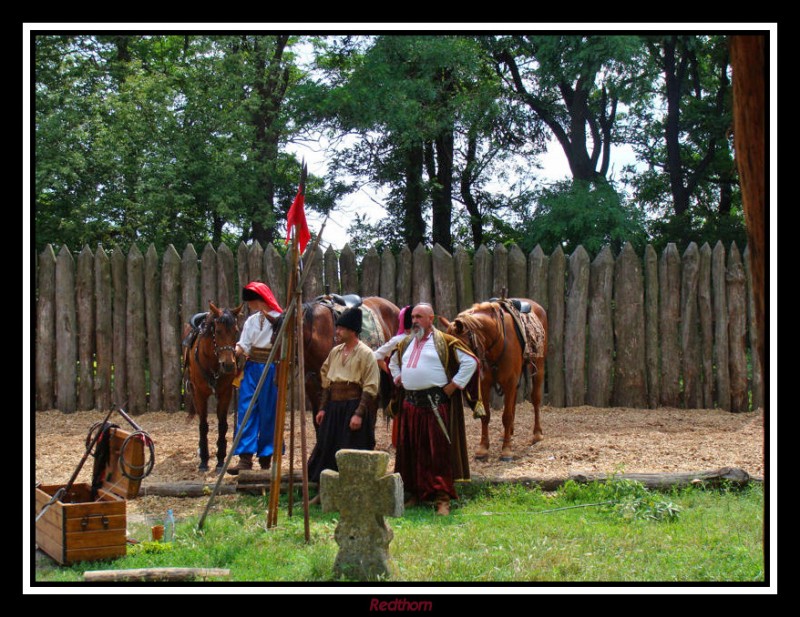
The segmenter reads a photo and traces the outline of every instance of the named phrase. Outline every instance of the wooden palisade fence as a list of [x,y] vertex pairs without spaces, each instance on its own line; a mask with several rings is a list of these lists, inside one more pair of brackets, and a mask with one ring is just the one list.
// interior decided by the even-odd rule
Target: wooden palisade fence
[[[763,406],[763,385],[758,362],[747,360],[757,354],[747,256],[735,246],[692,244],[680,255],[676,244],[669,244],[659,257],[650,245],[642,258],[628,243],[616,257],[606,247],[593,260],[581,246],[568,256],[559,248],[547,257],[538,245],[527,257],[517,246],[478,249],[473,256],[460,247],[452,255],[439,246],[379,254],[372,247],[359,263],[349,245],[339,252],[319,249],[303,288],[305,300],[323,294],[327,284],[333,292],[381,296],[401,306],[427,300],[437,313],[450,319],[476,302],[499,296],[505,288],[509,297],[530,297],[544,306],[549,316],[549,347],[546,365],[546,402],[552,406],[600,406],[716,408],[743,412]],[[152,245],[144,255],[135,245],[127,252],[84,249],[76,256],[64,246],[57,253],[48,245],[37,258],[36,312],[35,409],[57,409],[68,412],[127,404],[130,413],[181,410],[181,341],[183,324],[196,312],[207,309],[209,300],[222,307],[238,305],[242,286],[251,280],[263,280],[285,304],[286,262],[274,246],[240,245],[235,256],[227,245],[205,247],[199,256],[191,244],[180,255],[172,245],[159,257]]]

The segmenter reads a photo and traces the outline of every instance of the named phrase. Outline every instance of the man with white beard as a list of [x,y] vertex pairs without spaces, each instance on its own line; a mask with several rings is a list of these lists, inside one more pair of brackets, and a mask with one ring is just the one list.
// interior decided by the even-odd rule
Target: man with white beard
[[469,473],[463,411],[462,391],[476,374],[478,363],[476,357],[461,341],[433,327],[434,311],[430,304],[420,303],[411,310],[412,327],[408,337],[400,342],[390,361],[390,368],[395,384],[402,389],[402,407],[395,420],[398,424],[397,449],[394,471],[401,474],[405,489],[411,494],[406,504],[410,507],[420,502],[433,501],[438,515],[449,515],[451,499],[457,499],[455,481],[469,479]]

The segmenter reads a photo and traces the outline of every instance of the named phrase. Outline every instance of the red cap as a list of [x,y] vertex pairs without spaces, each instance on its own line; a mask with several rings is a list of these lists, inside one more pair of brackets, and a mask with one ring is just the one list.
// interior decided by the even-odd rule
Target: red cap
[[264,301],[271,310],[281,313],[284,311],[283,310],[278,303],[269,287],[265,283],[253,281],[247,284],[243,290],[242,296],[245,301],[254,299],[253,294]]

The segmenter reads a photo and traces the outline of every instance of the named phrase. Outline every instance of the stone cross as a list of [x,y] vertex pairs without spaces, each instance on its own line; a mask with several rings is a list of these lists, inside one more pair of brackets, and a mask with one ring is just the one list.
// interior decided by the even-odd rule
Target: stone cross
[[389,545],[393,537],[393,532],[385,523],[384,516],[401,517],[404,511],[402,479],[398,473],[387,474],[389,456],[387,452],[343,449],[336,453],[338,472],[329,469],[323,470],[320,479],[320,493],[322,509],[326,512],[338,511],[341,516],[335,532],[335,539],[340,548],[334,563],[334,575],[356,580],[374,580],[391,576],[394,572],[394,565],[389,554]]

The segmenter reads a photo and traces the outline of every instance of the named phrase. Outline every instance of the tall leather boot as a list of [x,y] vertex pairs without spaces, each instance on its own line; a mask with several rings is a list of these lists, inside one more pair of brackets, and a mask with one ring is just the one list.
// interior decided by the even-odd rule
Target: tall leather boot
[[266,470],[270,469],[272,456],[268,455],[266,456],[259,456],[258,458],[259,464],[262,470]]
[[252,470],[253,466],[253,454],[251,453],[243,454],[239,455],[239,460],[236,466],[228,468],[227,473],[231,475],[238,475],[240,471],[245,470]]

